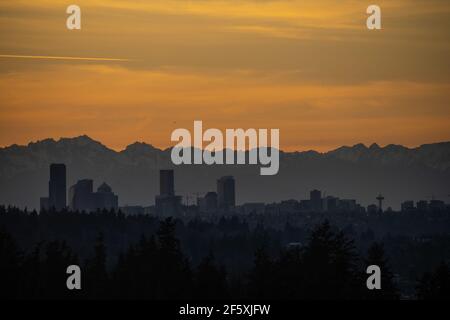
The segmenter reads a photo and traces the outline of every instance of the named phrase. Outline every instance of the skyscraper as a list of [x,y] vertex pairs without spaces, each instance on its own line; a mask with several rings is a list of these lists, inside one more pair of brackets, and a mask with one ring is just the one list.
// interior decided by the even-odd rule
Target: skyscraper
[[218,204],[219,208],[224,209],[229,209],[234,207],[235,205],[235,181],[233,177],[234,176],[225,176],[218,179],[217,184]]
[[63,210],[66,206],[66,168],[65,164],[51,164],[50,167],[49,195],[48,204],[49,208],[53,208],[57,210]]
[[155,205],[156,213],[161,216],[177,216],[181,213],[182,209],[181,200],[181,196],[176,196],[174,190],[174,170],[160,170],[160,195],[155,196]]
[[94,204],[94,200],[92,196],[93,192],[93,180],[89,179],[84,179],[78,181],[75,185],[71,186],[69,193],[69,203],[72,210],[86,211],[88,212],[93,210],[95,206]]
[[321,212],[323,207],[322,201],[321,192],[320,190],[314,190],[310,191],[310,200],[311,210],[314,212]]
[[41,212],[43,210],[49,210],[49,198],[47,197],[41,197],[40,200],[40,208]]
[[160,170],[160,195],[163,196],[173,196],[174,194],[174,171],[172,170]]

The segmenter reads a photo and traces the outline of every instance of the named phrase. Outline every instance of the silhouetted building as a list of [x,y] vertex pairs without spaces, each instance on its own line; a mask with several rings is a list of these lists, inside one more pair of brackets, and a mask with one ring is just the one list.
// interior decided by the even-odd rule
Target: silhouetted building
[[372,204],[368,206],[367,209],[367,213],[370,214],[376,214],[378,211],[378,206],[374,204]]
[[218,209],[218,197],[216,192],[208,192],[203,198],[199,198],[197,202],[200,212],[212,212]]
[[417,210],[421,212],[425,212],[428,211],[428,201],[424,200],[421,200],[417,202]]
[[356,200],[350,199],[343,199],[339,200],[339,208],[341,211],[350,212],[355,212],[357,211],[357,207]]
[[178,216],[182,211],[182,200],[181,196],[176,196],[174,190],[174,170],[160,170],[160,195],[155,196],[155,209],[157,215],[166,217],[171,216]]
[[413,211],[415,209],[414,206],[414,202],[412,201],[406,201],[402,203],[401,204],[401,210],[402,212],[406,212]]
[[160,195],[163,196],[163,195],[168,196],[174,196],[174,171],[172,170],[160,170]]
[[85,211],[90,211],[94,210],[94,200],[92,196],[93,192],[93,180],[89,179],[84,179],[78,181],[75,185],[71,186],[69,190],[69,205],[72,210]]
[[218,208],[227,210],[235,207],[235,181],[233,176],[224,176],[217,180],[217,182]]
[[280,212],[287,213],[294,213],[300,211],[300,204],[297,200],[291,199],[289,200],[284,200],[279,203],[279,208]]
[[299,210],[303,212],[310,212],[312,210],[311,201],[309,200],[300,200],[299,205]]
[[69,205],[72,210],[84,211],[88,212],[98,210],[96,209],[118,210],[118,196],[113,193],[111,187],[104,183],[99,187],[95,193],[93,191],[93,180],[89,179],[84,179],[79,181],[69,189]]
[[440,212],[445,210],[445,205],[444,201],[438,200],[431,200],[429,204],[429,210],[433,212]]
[[265,204],[263,203],[246,203],[242,205],[242,209],[243,213],[247,215],[250,214],[261,214],[265,213]]
[[65,164],[51,164],[50,167],[49,195],[49,206],[53,207],[57,210],[60,210],[66,207],[66,168]]
[[59,211],[65,208],[67,204],[66,199],[67,195],[66,184],[66,168],[65,164],[50,164],[50,178],[48,184],[48,197],[40,197],[40,206],[41,210],[55,209]]
[[322,200],[321,191],[317,190],[314,190],[310,191],[310,200],[311,210],[315,212],[319,212],[322,211]]
[[41,197],[40,200],[40,210],[49,210],[50,206],[49,208],[49,198],[47,197]]
[[182,211],[182,206],[181,204],[182,200],[181,196],[175,196],[157,195],[155,201],[155,206],[157,215],[165,217],[174,216],[178,216]]
[[113,193],[111,187],[105,183],[104,183],[98,187],[97,192],[93,194],[94,200],[94,208],[97,209],[118,210],[118,196]]
[[334,212],[338,210],[339,206],[339,198],[331,196],[327,196],[327,197],[323,199],[323,210],[329,212]]

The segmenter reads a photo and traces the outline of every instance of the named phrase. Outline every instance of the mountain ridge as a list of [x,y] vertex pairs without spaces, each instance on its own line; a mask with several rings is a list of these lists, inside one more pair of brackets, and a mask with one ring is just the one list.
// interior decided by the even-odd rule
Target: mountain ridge
[[412,148],[391,144],[385,146],[357,144],[353,146],[345,146],[323,153],[314,151],[280,152],[280,173],[272,177],[259,177],[259,165],[212,165],[188,165],[174,166],[170,159],[171,148],[160,149],[144,142],[135,142],[120,151],[113,150],[86,135],[73,138],[45,139],[22,146],[16,145],[0,148],[0,204],[15,205],[22,207],[37,208],[39,203],[39,197],[47,194],[49,163],[62,162],[66,164],[68,173],[68,186],[83,178],[93,178],[96,184],[106,181],[119,196],[120,205],[137,204],[148,205],[152,204],[159,188],[158,171],[163,168],[175,168],[176,189],[179,194],[183,195],[206,192],[215,189],[216,179],[223,175],[234,175],[237,183],[237,203],[250,202],[269,202],[287,199],[307,198],[309,190],[317,188],[342,198],[354,198],[366,205],[375,202],[374,198],[380,191],[386,195],[386,204],[398,208],[401,200],[416,200],[450,192],[450,142],[443,142],[427,144]]
[[[59,139],[51,138],[47,138],[40,140],[32,141],[25,145],[16,144],[0,147],[0,151],[15,148],[31,147],[37,145],[43,145],[52,143],[57,144],[74,141],[75,142],[80,142],[84,144],[92,143],[97,144],[109,150],[120,153],[126,151],[130,147],[137,145],[147,146],[155,150],[164,151],[170,150],[173,147],[170,147],[163,149],[156,147],[149,143],[142,141],[136,141],[127,145],[124,149],[117,151],[94,139],[85,134],[72,137],[60,137]],[[366,146],[364,143],[358,143],[351,146],[349,145],[344,145],[328,151],[322,152],[314,150],[307,150],[285,151],[280,148],[280,152],[289,153],[294,153],[315,152],[321,154],[325,154],[332,153],[341,149],[348,149],[361,148],[366,150],[375,149],[388,149],[394,147],[410,150],[416,150],[426,146],[443,145],[450,147],[450,140],[448,141],[444,141],[422,144],[416,147],[409,147],[398,144],[387,144],[386,146],[382,147],[378,144],[374,142],[370,146]]]

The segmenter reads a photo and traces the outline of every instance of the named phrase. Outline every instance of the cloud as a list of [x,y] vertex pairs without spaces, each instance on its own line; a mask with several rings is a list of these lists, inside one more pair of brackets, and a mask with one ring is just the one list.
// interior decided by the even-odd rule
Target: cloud
[[27,55],[1,55],[0,53],[0,58],[19,59],[26,59],[47,60],[62,60],[83,61],[116,61],[114,62],[122,61],[120,62],[131,61],[128,59],[113,58],[99,57],[82,57],[60,56],[49,56]]
[[155,0],[151,1],[123,0],[81,0],[76,3],[82,8],[82,32],[72,32],[65,29],[66,3],[54,0],[24,1],[0,1],[0,55],[75,57],[105,57],[131,59],[127,63],[73,60],[38,59],[0,59],[0,92],[2,99],[0,110],[0,145],[52,136],[90,134],[118,149],[135,140],[144,140],[163,147],[167,145],[171,130],[180,126],[189,126],[194,119],[203,119],[208,126],[227,127],[279,127],[282,131],[282,146],[292,149],[314,148],[325,149],[355,142],[403,143],[409,145],[448,139],[450,66],[448,62],[450,22],[447,18],[450,11],[449,1],[381,0],[383,31],[370,33],[365,27],[367,1],[353,0],[336,1],[332,0],[306,1],[289,0],[267,1],[218,0],[208,1]]
[[0,77],[0,92],[5,101],[0,108],[0,121],[2,132],[0,144],[5,144],[12,139],[25,143],[30,136],[42,138],[87,133],[118,149],[135,140],[147,141],[161,147],[166,147],[172,144],[169,140],[171,131],[179,127],[190,127],[193,120],[202,119],[207,127],[230,128],[280,128],[282,135],[281,146],[286,149],[303,149],[307,146],[312,148],[311,141],[322,141],[314,147],[321,150],[355,142],[403,143],[407,145],[443,140],[450,135],[448,125],[450,114],[447,104],[450,84],[403,82],[381,82],[357,85],[322,85],[295,83],[280,83],[258,71],[234,71],[218,74],[206,74],[188,70],[164,69],[149,71],[130,70],[120,66],[90,65],[60,65],[41,71],[4,75]]

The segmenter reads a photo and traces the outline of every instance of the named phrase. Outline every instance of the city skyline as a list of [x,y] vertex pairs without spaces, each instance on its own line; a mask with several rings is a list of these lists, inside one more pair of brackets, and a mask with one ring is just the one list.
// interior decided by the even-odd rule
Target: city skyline
[[[195,207],[195,214],[206,213],[216,215],[227,213],[234,214],[241,212],[247,213],[296,213],[350,212],[365,214],[371,214],[395,211],[390,207],[383,211],[382,203],[386,198],[380,193],[375,198],[379,205],[372,203],[365,208],[354,199],[341,199],[332,195],[323,195],[321,190],[314,189],[310,191],[309,199],[286,199],[276,203],[259,202],[235,204],[236,190],[234,177],[230,175],[217,178],[217,191],[207,191],[203,197],[199,197],[199,193],[192,190],[197,196],[197,204],[183,203],[183,196],[176,195],[175,169],[159,169],[159,182],[160,190],[159,195],[155,196],[155,202],[146,213],[164,217],[175,217],[186,216],[189,212],[191,207]],[[133,213],[144,214],[145,210],[143,205],[125,206],[119,206],[118,196],[113,193],[111,187],[104,182],[98,187],[97,192],[93,192],[93,179],[80,179],[66,193],[66,164],[50,164],[49,197],[40,197],[40,210],[54,210],[59,211],[69,209],[75,211],[81,211],[92,212],[98,210],[112,210],[117,212],[122,211],[128,214],[127,207]],[[449,204],[433,197],[430,201],[421,199],[403,201],[400,206],[402,212],[411,212],[417,210],[421,212],[441,212],[449,208]],[[68,206],[65,205],[68,197]]]
[[[0,300],[58,300],[145,301],[146,314],[170,317],[247,317],[297,318],[305,313],[303,303],[319,313],[326,301],[390,301],[450,299],[450,1],[438,0],[313,0],[78,0],[74,3],[60,0],[0,0]],[[328,308],[335,318],[340,310]]]

